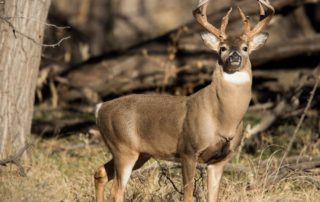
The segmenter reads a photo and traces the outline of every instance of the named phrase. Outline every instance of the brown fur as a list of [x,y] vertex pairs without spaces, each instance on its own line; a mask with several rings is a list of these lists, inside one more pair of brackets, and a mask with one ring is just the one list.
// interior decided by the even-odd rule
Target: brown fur
[[237,36],[228,36],[227,39],[224,40],[223,43],[231,47],[232,46],[236,46],[240,47],[242,44],[246,44],[245,39],[244,41],[243,37]]
[[[138,169],[151,158],[169,159],[181,162],[184,188],[184,201],[189,202],[193,201],[193,183],[196,165],[198,163],[208,163],[208,201],[217,202],[219,198],[219,186],[225,165],[232,156],[240,143],[242,136],[242,119],[247,110],[251,97],[252,76],[249,55],[251,51],[259,48],[265,43],[267,35],[263,34],[251,41],[245,42],[242,37],[228,37],[221,42],[219,38],[211,34],[202,34],[203,39],[208,47],[218,52],[220,57],[215,67],[211,84],[198,92],[190,96],[138,95],[130,95],[104,103],[97,112],[97,125],[106,144],[113,156],[112,160],[95,170],[96,197],[98,202],[103,202],[103,192],[105,184],[114,178],[111,193],[114,202],[122,202],[126,183],[132,170]],[[228,64],[228,59],[235,50],[243,60],[238,64]],[[227,48],[221,52],[221,47]],[[247,52],[244,47],[248,48]]]
[[[98,111],[97,124],[105,142],[113,156],[113,162],[100,167],[96,171],[95,178],[97,193],[97,199],[101,198],[102,189],[107,181],[111,180],[114,174],[118,181],[121,181],[123,169],[127,167],[132,167],[135,165],[125,159],[138,159],[135,168],[139,168],[145,162],[150,158],[169,159],[179,159],[182,164],[184,176],[185,192],[184,201],[192,201],[193,179],[196,163],[203,163],[224,165],[232,155],[239,144],[242,134],[242,119],[248,107],[251,97],[251,81],[240,85],[223,81],[223,67],[217,64],[213,74],[213,81],[209,86],[188,97],[182,96],[138,95],[133,95],[127,96],[104,103]],[[124,188],[120,183],[113,182],[112,193],[114,201],[122,201]],[[251,78],[251,68],[249,65],[243,69],[249,73]],[[217,197],[218,193],[209,193]],[[138,161],[141,156],[143,160]],[[112,168],[115,166],[116,171]]]

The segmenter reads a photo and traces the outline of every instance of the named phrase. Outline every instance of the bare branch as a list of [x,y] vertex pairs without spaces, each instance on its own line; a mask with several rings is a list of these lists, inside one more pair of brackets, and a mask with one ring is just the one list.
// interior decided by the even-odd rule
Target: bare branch
[[298,131],[304,119],[306,114],[309,109],[314,96],[316,90],[319,82],[319,78],[316,78],[316,81],[313,89],[310,94],[310,99],[309,97],[308,103],[301,117],[297,126],[291,139],[287,149],[283,157],[281,164],[279,166],[280,168],[283,162],[286,158],[291,149],[292,145],[296,138],[297,134]]
[[[307,156],[295,156],[287,157],[283,162],[283,163],[288,164],[293,164],[302,163],[314,161],[320,161],[320,156],[311,156],[305,155]],[[273,164],[277,165],[281,163],[282,159],[275,159],[269,160],[271,159],[267,159],[265,160],[264,160],[259,163],[259,167],[265,167],[269,164]]]
[[305,179],[304,180],[311,182],[317,189],[318,190],[320,190],[320,183],[313,179],[313,178],[307,176],[303,178]]
[[[311,72],[303,71],[302,71],[295,80],[294,83],[291,88],[284,96],[281,101],[277,103],[275,107],[271,110],[271,112],[265,115],[259,123],[254,126],[250,129],[249,130],[249,136],[254,137],[259,133],[260,133],[266,130],[279,118],[286,118],[289,114],[289,118],[292,114],[296,114],[298,115],[303,112],[299,110],[284,114],[285,110],[290,106],[288,104],[293,97],[299,97],[302,91],[301,90],[305,82],[302,78],[303,76],[307,76],[309,78],[315,78],[315,77]],[[309,108],[310,108],[311,102],[310,103],[308,107]],[[319,68],[318,66],[315,70]]]
[[[181,168],[181,163],[175,162],[168,161],[164,162],[159,165],[151,165],[146,167],[139,170],[134,171],[133,173],[140,174],[144,174],[152,170],[155,170],[170,169],[168,168],[173,169]],[[241,164],[235,164],[227,163],[225,167],[225,171],[233,171],[242,172],[246,173],[246,172],[250,171],[250,168],[248,166]],[[196,168],[199,170],[207,169],[207,165],[205,164],[197,164]]]
[[[163,168],[158,160],[156,160],[162,172],[162,173],[161,175],[164,175],[170,182],[175,190],[181,195],[185,194],[184,193],[178,189],[174,183],[171,179],[172,178],[168,177],[166,173],[164,172],[165,168]],[[161,177],[160,175],[159,181],[159,185],[160,183]]]
[[257,104],[249,107],[247,111],[248,112],[260,111],[269,109],[273,107],[274,107],[275,103],[271,102],[266,102],[268,103],[261,104]]
[[0,165],[5,166],[7,165],[5,164],[11,163],[16,164],[20,170],[20,175],[24,177],[28,177],[27,176],[23,168],[20,164],[17,159],[24,153],[24,151],[28,149],[31,145],[34,146],[36,145],[34,141],[32,141],[28,143],[21,149],[19,151],[16,155],[13,156],[8,159],[0,160]]
[[[290,151],[294,141],[295,141],[297,134],[298,131],[304,119],[306,114],[309,109],[314,96],[316,90],[319,82],[319,78],[317,77],[315,77],[316,82],[315,83],[314,87],[310,94],[310,99],[309,97],[308,103],[302,115],[296,128],[292,137],[285,153],[280,164],[275,178],[276,178],[279,171],[281,167],[283,162],[286,158],[288,155]],[[320,67],[320,64],[319,65]]]
[[38,20],[33,18],[28,18],[20,16],[17,16],[13,17],[2,17],[7,20],[15,18],[18,18],[28,20],[34,21],[45,25],[51,27],[55,27],[57,29],[68,29],[72,27],[68,26],[60,27],[53,24],[51,24],[41,21]]
[[70,36],[63,38],[57,43],[55,44],[43,44],[38,42],[34,39],[31,37],[30,37],[16,29],[12,23],[5,18],[1,16],[0,15],[0,19],[1,19],[9,24],[9,25],[13,30],[13,31],[15,38],[17,38],[15,33],[18,33],[23,36],[27,38],[36,44],[43,47],[50,47],[55,48],[56,46],[60,46],[61,42],[65,40],[70,38]]

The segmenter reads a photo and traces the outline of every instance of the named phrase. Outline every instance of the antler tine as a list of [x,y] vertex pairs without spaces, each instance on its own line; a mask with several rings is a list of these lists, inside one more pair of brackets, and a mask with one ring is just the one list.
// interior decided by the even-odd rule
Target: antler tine
[[238,6],[238,10],[242,19],[245,29],[245,34],[248,34],[250,32],[251,24],[251,20],[248,15],[246,18],[245,16],[239,7]]
[[199,24],[200,24],[207,30],[211,33],[213,34],[221,40],[223,40],[227,38],[227,36],[225,33],[225,29],[228,23],[229,15],[231,11],[228,12],[227,16],[223,19],[222,23],[221,28],[220,30],[214,27],[212,24],[208,23],[206,13],[207,5],[208,7],[209,0],[199,0],[199,2],[195,9],[194,8],[193,13],[194,17]]
[[257,1],[259,6],[260,14],[260,16],[265,16],[265,12],[262,5],[259,1]]
[[[268,15],[266,16],[261,20],[259,22],[249,33],[245,33],[247,39],[250,39],[262,31],[265,26],[270,22],[274,15],[275,11],[273,7],[270,3],[268,3],[264,0],[257,0],[259,4],[260,12],[260,16],[262,13],[262,9],[264,14],[264,11],[261,4],[262,4],[268,8]],[[266,1],[270,2],[268,0]]]
[[209,0],[208,1],[208,2],[203,5],[203,10],[202,8],[203,13],[202,16],[207,23],[207,18],[206,11],[208,6]]
[[227,14],[222,20],[221,29],[220,27],[221,33],[222,35],[227,36],[225,32],[226,28],[228,24],[229,18],[229,16],[232,10],[232,9],[231,7]]

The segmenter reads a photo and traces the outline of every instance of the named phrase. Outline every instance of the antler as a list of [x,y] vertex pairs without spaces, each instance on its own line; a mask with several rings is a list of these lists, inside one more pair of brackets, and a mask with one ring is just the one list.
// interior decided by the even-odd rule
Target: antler
[[222,20],[221,28],[219,29],[215,28],[212,24],[208,23],[206,14],[206,10],[209,2],[209,0],[199,0],[199,2],[195,9],[194,8],[193,13],[194,17],[199,24],[200,24],[211,33],[215,35],[217,37],[222,41],[226,39],[227,37],[225,30],[227,26],[229,20],[229,16],[232,10],[232,7],[227,14]]
[[[244,39],[248,41],[249,40],[253,37],[261,32],[266,25],[270,22],[274,15],[275,11],[273,7],[271,5],[269,1],[270,0],[257,0],[258,2],[260,13],[260,20],[258,24],[250,31],[251,23],[249,16],[245,17],[245,16],[241,10],[242,9],[238,8],[239,11],[243,22],[245,27],[245,32],[243,36]],[[262,4],[266,6],[268,9],[268,14],[269,15],[265,16],[265,12],[262,6]]]

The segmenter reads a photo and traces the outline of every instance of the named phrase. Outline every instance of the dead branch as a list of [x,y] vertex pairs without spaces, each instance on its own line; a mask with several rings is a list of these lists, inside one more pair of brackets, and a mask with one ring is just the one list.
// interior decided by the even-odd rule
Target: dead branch
[[[169,169],[174,169],[181,168],[181,164],[177,162],[166,161],[158,165],[151,165],[146,167],[139,170],[134,171],[135,174],[138,175],[136,174],[142,175],[154,170]],[[250,168],[245,165],[239,164],[233,164],[227,163],[225,167],[225,171],[229,171],[234,172],[234,171],[247,173],[246,172],[250,171]],[[207,165],[205,164],[197,164],[196,168],[199,170],[202,170],[207,169]]]
[[247,112],[263,111],[269,109],[273,108],[275,104],[276,103],[270,102],[268,102],[266,103],[253,105],[248,108]]
[[315,180],[310,177],[305,177],[302,179],[310,182],[318,189],[316,190],[320,190],[320,183],[319,182]]
[[45,136],[54,136],[60,133],[77,132],[81,132],[85,134],[89,132],[90,129],[95,128],[96,128],[96,125],[94,121],[89,121],[77,119],[57,120],[47,121],[39,120],[35,120],[35,118],[32,122],[32,129],[31,127],[32,133],[39,134],[41,134]]
[[[320,161],[320,157],[316,156],[304,156],[300,157],[298,156],[294,156],[292,157],[288,157],[285,162],[287,163],[285,167],[290,169],[291,170],[306,170],[318,167]],[[234,172],[242,172],[246,173],[251,171],[250,166],[242,164],[235,164],[227,163],[225,167],[225,171]],[[165,161],[159,165],[162,169],[176,169],[181,168],[181,164],[177,162]],[[148,166],[136,171],[134,171],[134,173],[142,175],[154,170],[160,170],[159,166],[154,164],[149,166]],[[274,159],[276,160],[270,162],[268,158],[267,160],[261,161],[259,164],[259,169],[264,169],[268,166],[273,162],[280,163],[282,159]],[[200,170],[207,169],[207,165],[205,164],[197,164],[196,168]],[[297,160],[299,160],[298,164]],[[291,165],[294,164],[296,165]]]
[[[70,69],[59,77],[55,77],[54,80],[59,83],[58,86],[65,86],[69,90],[65,92],[59,92],[59,98],[64,102],[71,102],[78,99],[92,101],[91,99],[87,99],[81,89],[87,87],[98,94],[100,97],[117,96],[122,95],[136,91],[143,92],[160,88],[164,86],[165,70],[163,66],[167,56],[166,50],[162,52],[154,52],[151,50],[147,52],[153,56],[144,57],[140,55],[133,55],[128,52],[121,53],[121,57],[115,57],[107,59],[94,63],[86,63],[77,68]],[[182,71],[174,77],[170,77],[166,84],[172,89],[180,88],[183,92],[190,88],[186,87],[191,84],[196,87],[212,80],[211,74],[214,64],[211,51],[198,49],[191,51],[187,49],[179,57],[171,62],[177,67],[182,62],[189,65],[189,68]],[[313,37],[293,39],[286,42],[277,43],[273,45],[267,45],[260,51],[252,54],[252,64],[255,66],[265,64],[273,61],[311,54],[312,55],[320,53],[320,34]],[[201,61],[202,69],[197,66],[197,61]],[[272,123],[275,117],[270,117]],[[277,90],[280,83],[276,83]],[[178,67],[173,70],[176,71]],[[282,114],[281,109],[279,113]],[[192,53],[192,59],[190,56]]]
[[319,53],[320,51],[320,35],[318,34],[310,37],[306,37],[284,40],[283,42],[269,45],[267,45],[259,52],[253,53],[252,56],[252,65],[254,66],[258,66],[273,61],[277,61],[282,60],[288,58],[314,53]]
[[[288,157],[286,160],[287,165],[280,168],[277,175],[277,169],[273,168],[274,169],[268,169],[268,172],[263,172],[257,176],[257,180],[250,184],[247,189],[250,190],[263,186],[267,189],[275,183],[280,181],[288,176],[301,171],[309,171],[312,169],[320,167],[320,157],[316,157],[304,156],[301,157],[297,156],[292,157]],[[171,162],[167,161],[165,162],[151,165],[133,172],[133,176],[142,175],[147,173],[151,171],[161,171],[170,169],[174,169],[181,168],[181,164],[177,162]],[[234,171],[239,172],[250,174],[251,170],[250,166],[241,164],[232,164],[228,163],[225,167],[225,171],[234,172]],[[270,166],[271,162],[265,161],[260,162],[259,167],[260,170],[267,170],[267,166]],[[206,164],[198,164],[196,168],[199,170],[206,170],[207,166]],[[275,159],[276,162],[280,163],[282,159]],[[297,159],[299,161],[297,164]],[[316,181],[314,184],[316,185]]]
[[[285,110],[289,111],[288,110],[288,108],[292,110],[294,110],[292,106],[290,105],[289,104],[292,99],[298,99],[298,98],[302,92],[302,90],[301,90],[303,86],[306,81],[302,80],[303,76],[312,77],[316,77],[309,72],[306,72],[302,71],[295,80],[294,83],[289,91],[290,92],[285,93],[285,94],[280,102],[276,105],[274,109],[271,110],[271,112],[264,116],[262,120],[256,125],[248,131],[251,141],[256,138],[257,134],[258,134],[266,130],[280,117],[284,115]],[[308,102],[308,110],[311,104],[312,100],[312,99],[311,99],[309,104]],[[315,85],[316,88],[318,84],[318,79]],[[250,144],[250,141],[247,141],[247,145]],[[315,68],[318,69],[319,67]],[[313,98],[313,94],[312,97]]]
[[163,168],[158,160],[156,160],[161,171],[162,172],[159,178],[159,182],[158,182],[161,188],[160,180],[161,181],[162,176],[165,176],[167,180],[169,180],[175,190],[181,195],[185,194],[177,188],[175,184],[170,177],[169,178],[165,172],[166,169]]
[[[256,188],[259,183],[261,185],[264,181],[266,182],[264,186],[264,188],[268,189],[270,187],[276,183],[280,181],[290,175],[296,173],[300,171],[304,171],[309,169],[316,168],[320,166],[320,161],[314,161],[310,162],[306,162],[292,165],[288,166],[281,167],[280,169],[272,169],[264,175],[258,178],[260,179],[256,181],[255,186]],[[316,187],[319,183],[312,181]],[[264,179],[267,178],[266,180]]]
[[253,136],[261,132],[266,130],[272,125],[279,115],[281,115],[285,108],[287,104],[287,102],[286,100],[282,100],[282,101],[278,103],[276,107],[271,112],[264,116],[262,120],[256,125],[251,129],[249,131],[249,136]]
[[34,141],[30,141],[32,142],[27,143],[24,147],[20,149],[16,155],[12,156],[8,159],[0,160],[0,165],[4,166],[8,166],[5,164],[12,163],[16,165],[17,165],[20,170],[20,175],[24,177],[27,177],[27,175],[24,170],[24,169],[18,161],[17,159],[25,152],[23,151],[26,151],[31,145],[34,146],[36,145]]
[[320,161],[312,161],[310,162],[302,162],[297,164],[284,166],[278,169],[271,169],[270,168],[268,172],[263,172],[263,174],[258,176],[256,181],[248,187],[248,190],[257,189],[260,187],[264,187],[264,189],[267,189],[278,182],[279,182],[290,175],[297,173],[300,171],[309,171],[309,169],[313,169],[319,167],[320,165]]
[[320,161],[311,161],[309,162],[305,162],[292,165],[288,166],[284,166],[286,167],[293,170],[306,170],[316,168],[320,166]]
[[[314,161],[320,161],[320,157],[318,156],[290,156],[292,157],[288,157],[283,161],[283,165],[285,162],[285,165],[290,164],[302,163]],[[262,168],[267,166],[268,165],[274,164],[278,166],[281,163],[282,159],[273,159],[271,160],[267,159],[262,161],[257,165]]]
[[34,107],[34,112],[45,112],[62,111],[70,111],[74,112],[89,113],[94,113],[95,109],[95,107],[86,106],[82,106],[78,105],[80,106],[70,106],[62,107],[64,106],[52,107]]
[[15,28],[15,27],[10,21],[5,18],[1,16],[0,15],[0,19],[1,19],[7,23],[8,23],[8,25],[12,28],[14,36],[15,36],[16,39],[16,33],[18,33],[23,36],[30,40],[36,44],[43,47],[50,47],[55,48],[56,46],[60,46],[61,42],[70,38],[70,36],[63,38],[57,43],[55,44],[43,44],[38,42],[34,39],[32,37],[28,36]]
[[314,96],[316,90],[318,86],[319,80],[319,78],[315,77],[316,82],[315,83],[314,87],[310,94],[310,99],[309,97],[308,103],[302,115],[296,128],[292,137],[285,153],[279,166],[280,168],[283,162],[287,157],[291,149],[292,145],[296,138],[297,133],[300,128],[301,125],[304,119],[306,114],[309,109]]
[[52,24],[47,23],[33,18],[28,18],[20,16],[17,16],[13,17],[2,17],[7,20],[15,18],[18,18],[28,20],[34,21],[45,25],[51,27],[55,27],[57,29],[68,29],[72,27],[68,26],[60,27],[59,26]]

